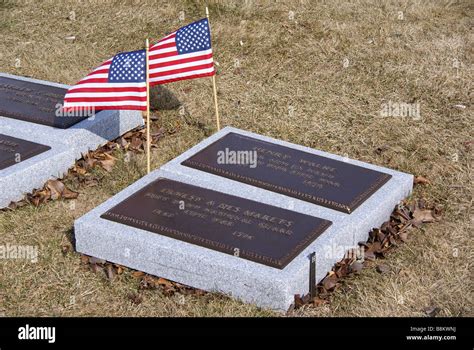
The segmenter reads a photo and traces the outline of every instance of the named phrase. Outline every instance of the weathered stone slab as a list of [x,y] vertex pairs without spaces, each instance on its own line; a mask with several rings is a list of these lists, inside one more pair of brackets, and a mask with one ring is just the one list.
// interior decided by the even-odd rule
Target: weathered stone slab
[[[267,308],[286,310],[294,300],[294,295],[309,293],[309,254],[316,252],[316,281],[321,280],[337,261],[341,260],[347,250],[357,246],[358,242],[367,239],[369,231],[374,227],[378,227],[388,219],[394,207],[411,192],[413,180],[412,175],[292,144],[233,128],[225,128],[166,164],[159,170],[152,172],[82,217],[75,221],[76,246],[78,251],[201,289],[225,293],[235,298]],[[139,227],[106,219],[102,216],[131,196],[135,195],[159,178],[164,178],[242,198],[332,222],[328,227],[281,268],[260,263],[224,252],[155,232],[144,226]],[[389,179],[377,190],[370,195],[350,214],[245,183],[182,165],[184,161],[231,132],[296,149],[390,175]],[[195,230],[199,230],[200,225],[196,225]]]
[[[89,118],[83,119],[72,118],[68,116],[58,118],[52,115],[50,110],[53,99],[58,97],[56,91],[66,91],[67,85],[54,83],[2,73],[0,73],[0,99],[7,97],[15,100],[6,108],[4,104],[0,109],[0,134],[14,137],[49,147],[48,151],[42,152],[23,161],[0,170],[0,209],[6,206],[12,201],[16,201],[22,198],[24,194],[42,186],[50,178],[63,175],[74,163],[78,159],[89,150],[94,150],[112,140],[135,128],[143,125],[143,119],[140,111],[102,111]],[[20,92],[29,96],[30,102],[26,109],[19,111],[28,118],[12,117],[17,105],[21,99]],[[13,94],[7,90],[9,86],[20,86],[20,90]],[[41,92],[36,94],[31,88],[38,86]],[[48,120],[60,127],[46,125]],[[47,122],[37,123],[37,118]],[[27,87],[20,85],[27,82]]]

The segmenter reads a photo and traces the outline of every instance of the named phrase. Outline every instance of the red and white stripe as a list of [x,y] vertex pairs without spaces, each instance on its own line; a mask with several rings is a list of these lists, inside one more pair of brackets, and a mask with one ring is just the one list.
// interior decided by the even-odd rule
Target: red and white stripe
[[212,49],[183,54],[178,54],[175,40],[176,32],[173,32],[151,47],[149,53],[149,71],[150,85],[155,85],[168,83],[176,81],[211,76],[215,74],[213,59]]
[[108,109],[117,110],[146,110],[147,99],[146,94],[146,82],[134,83],[109,83],[108,79],[109,71],[112,59],[109,59],[69,89],[65,96],[63,110],[68,111],[80,110],[82,108],[87,108],[94,107],[98,110],[104,110]]

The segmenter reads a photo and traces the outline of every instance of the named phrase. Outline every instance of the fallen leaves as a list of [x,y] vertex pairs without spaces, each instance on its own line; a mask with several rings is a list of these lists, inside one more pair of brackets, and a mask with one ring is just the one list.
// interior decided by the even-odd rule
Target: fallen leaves
[[437,219],[433,216],[433,210],[429,209],[421,209],[417,208],[413,214],[413,222],[417,224],[418,225],[421,223],[428,223],[433,222]]
[[402,242],[406,242],[408,238],[408,233],[407,231],[403,231],[402,233],[401,231],[398,235],[400,239]]
[[310,305],[316,307],[320,306],[324,304],[328,304],[328,301],[324,299],[317,297],[311,299],[310,295],[308,294],[302,296],[298,294],[296,295],[295,296],[295,301],[293,305],[292,304],[292,309],[297,309],[302,307],[306,305]]
[[133,277],[138,278],[140,278],[145,275],[145,273],[141,271],[136,271],[132,273]]
[[78,197],[79,193],[71,190],[66,187],[61,181],[57,180],[48,180],[45,186],[50,192],[51,199],[56,200],[61,198],[68,199],[75,199]]
[[[146,129],[142,129],[134,132],[129,132],[124,135],[118,140],[118,144],[126,151],[131,150],[135,152],[141,153],[145,152],[146,148]],[[151,146],[156,148],[159,140],[165,136],[165,129],[162,127],[155,131],[152,130],[151,135],[150,133],[151,139]]]
[[93,257],[90,257],[88,262],[91,264],[96,265],[101,264],[105,264],[106,262],[105,260]]
[[183,285],[179,283],[168,280],[161,277],[156,277],[148,274],[144,274],[138,276],[139,282],[139,290],[159,290],[166,296],[172,296],[177,293],[188,295],[203,295],[207,293],[203,291],[192,287]]
[[415,176],[414,180],[414,184],[417,185],[428,185],[432,183],[425,177],[421,176],[420,176]]
[[111,282],[115,277],[117,273],[116,273],[114,268],[113,265],[109,264],[107,264],[105,270],[107,277]]
[[325,291],[329,291],[333,290],[336,286],[337,285],[338,277],[334,275],[331,275],[323,279],[322,286],[325,290]]
[[106,276],[109,281],[112,281],[115,277],[123,272],[123,267],[119,265],[115,264],[109,264],[106,260],[88,256],[84,255],[81,255],[81,264],[86,265],[90,268],[90,270],[96,273],[102,272]]
[[[348,251],[343,259],[335,264],[331,271],[321,280],[317,286],[318,294],[316,298],[311,299],[309,293],[305,295],[295,295],[295,301],[292,307],[294,309],[307,305],[312,306],[317,306],[329,301],[330,294],[339,288],[343,283],[344,279],[354,274],[360,273],[363,269],[370,266],[374,266],[373,261],[385,257],[389,250],[408,240],[409,233],[414,227],[418,227],[425,223],[430,223],[439,219],[442,211],[438,208],[427,208],[425,201],[421,199],[397,206],[392,213],[389,221],[383,223],[380,228],[375,228],[370,231],[368,241],[359,243],[360,248],[359,255],[355,250]],[[384,264],[377,264],[374,269],[381,274],[386,274],[391,272],[390,266]]]
[[[117,139],[108,143],[95,151],[90,151],[82,156],[69,171],[69,175],[82,184],[89,187],[95,186],[101,181],[102,177],[92,171],[94,168],[99,167],[107,172],[112,172],[118,158],[112,154],[121,149],[124,153],[124,160],[128,161],[132,158],[133,154],[144,153],[146,148],[146,128],[132,130]],[[156,131],[151,133],[151,146],[157,148],[157,144],[160,139],[165,136],[165,129],[161,128]]]
[[358,273],[363,270],[363,265],[362,263],[358,261],[354,261],[350,266],[352,274],[353,273]]
[[388,266],[384,264],[380,264],[376,266],[376,271],[381,274],[385,274],[389,272],[390,270],[389,266]]
[[118,275],[122,275],[126,270],[131,271],[130,275],[134,278],[138,280],[138,284],[137,293],[128,294],[127,297],[132,303],[138,305],[143,301],[143,297],[140,293],[146,290],[157,290],[166,296],[172,296],[176,294],[187,295],[199,295],[199,296],[207,294],[205,291],[191,287],[183,285],[179,283],[171,281],[161,277],[156,277],[145,273],[145,272],[132,270],[120,265],[108,262],[102,259],[85,255],[81,255],[81,264],[87,266],[92,272],[105,276],[108,281],[112,282],[116,279]]
[[127,297],[133,304],[138,305],[142,303],[144,298],[137,293],[129,293],[127,296]]
[[111,172],[113,167],[114,166],[117,159],[111,155],[107,153],[103,153],[103,159],[99,159],[98,162],[102,168],[108,172]]
[[61,251],[63,255],[64,256],[65,256],[70,252],[72,251],[72,247],[71,243],[67,242],[69,243],[65,243],[61,245]]
[[[117,150],[122,150],[126,153],[124,159],[129,160],[133,153],[141,153],[145,152],[146,144],[146,130],[143,128],[130,131],[117,139],[109,142],[105,145],[94,151],[89,151],[85,154],[70,168],[66,177],[69,181],[77,183],[82,186],[90,187],[97,186],[100,182],[103,176],[91,170],[98,167],[108,173],[112,172],[115,165],[118,159],[114,154]],[[24,199],[16,202],[12,202],[8,207],[1,210],[13,210],[29,204],[36,206],[52,201],[62,199],[74,199],[78,197],[79,193],[71,190],[63,184],[66,179],[55,179],[47,181],[43,188],[35,190],[31,193],[27,194]],[[151,146],[157,148],[158,141],[171,132],[161,128],[154,130],[152,126],[151,141]]]
[[63,199],[67,200],[70,199],[76,199],[80,193],[70,190],[61,180],[56,179],[52,180],[48,180],[42,189],[38,189],[26,195],[25,198],[17,202],[12,202],[5,210],[12,210],[23,206],[28,204],[32,204],[36,207],[49,201]]
[[98,166],[107,172],[112,172],[114,166],[117,160],[117,158],[112,155],[113,150],[111,149],[105,150],[102,148],[95,151],[90,151],[77,161],[73,167],[69,171],[68,176],[72,178],[79,183],[88,187],[96,186],[100,181],[102,177],[98,174],[92,172],[92,170]]

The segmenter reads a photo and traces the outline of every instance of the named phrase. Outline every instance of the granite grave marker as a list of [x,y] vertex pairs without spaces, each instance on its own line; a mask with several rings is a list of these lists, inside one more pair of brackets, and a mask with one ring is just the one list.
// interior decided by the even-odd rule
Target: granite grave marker
[[[112,140],[135,128],[143,125],[143,118],[140,111],[100,111],[89,117],[58,113],[58,107],[61,103],[68,86],[60,84],[7,74],[0,72],[0,133],[4,139],[15,138],[8,148],[5,144],[1,153],[0,180],[0,208],[6,207],[13,201],[20,200],[25,194],[37,188],[41,188],[48,179],[62,177],[78,158],[90,150],[94,150]],[[12,163],[12,156],[15,146],[21,151],[16,153]]]
[[[355,247],[359,241],[367,239],[369,231],[387,220],[395,206],[411,192],[413,180],[412,175],[278,140],[230,127],[226,127],[139,180],[74,222],[76,247],[80,252],[198,288],[222,293],[262,307],[285,311],[293,303],[295,294],[305,294],[314,289],[313,283],[320,281],[338,260],[343,258],[346,251]],[[256,151],[258,160],[255,167],[251,164],[217,161],[218,152],[226,152],[226,148],[238,151]],[[316,183],[325,178],[341,184],[331,192],[318,187],[301,185],[306,178]],[[267,167],[269,150],[272,156],[287,155],[284,174],[273,166]],[[274,222],[294,221],[290,238],[284,235],[285,230]],[[246,211],[257,213],[258,220],[244,221],[242,215]],[[201,164],[211,164],[226,171],[210,171]],[[200,164],[201,169],[188,166],[190,158]],[[314,198],[331,200],[342,205],[329,205],[323,200],[307,200]],[[304,167],[291,169],[292,165],[304,163]],[[293,189],[306,195],[295,196]],[[214,205],[222,205],[219,210],[211,209]],[[212,202],[216,199],[212,207],[202,203]],[[275,185],[270,187],[254,180]],[[288,175],[288,169],[298,171]],[[352,204],[355,198],[362,198]],[[290,251],[294,252],[282,259]]]
[[84,116],[61,116],[57,113],[67,91],[65,88],[23,80],[0,76],[0,115],[2,116],[64,129],[68,128],[77,123],[89,117],[88,115]]
[[0,134],[0,170],[4,169],[10,166],[44,152],[50,149],[51,147],[40,144],[17,138],[2,134]]

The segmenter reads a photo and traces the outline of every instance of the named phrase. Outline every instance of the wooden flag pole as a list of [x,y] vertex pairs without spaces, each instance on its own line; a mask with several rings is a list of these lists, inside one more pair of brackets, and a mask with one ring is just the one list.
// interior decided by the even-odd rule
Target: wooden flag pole
[[146,135],[146,145],[147,149],[146,153],[147,157],[147,174],[149,174],[151,170],[151,164],[150,166],[151,156],[151,148],[150,127],[151,129],[150,122],[150,97],[149,74],[149,41],[147,37],[146,42],[146,91],[147,101],[146,122],[147,126]]
[[[214,97],[215,113],[216,117],[217,131],[221,130],[220,129],[220,122],[218,106],[217,97],[216,78],[215,73],[213,76],[212,74],[213,91]],[[206,15],[208,20],[209,26],[209,30],[211,30],[211,27],[209,17],[209,11],[207,6],[206,8]]]

